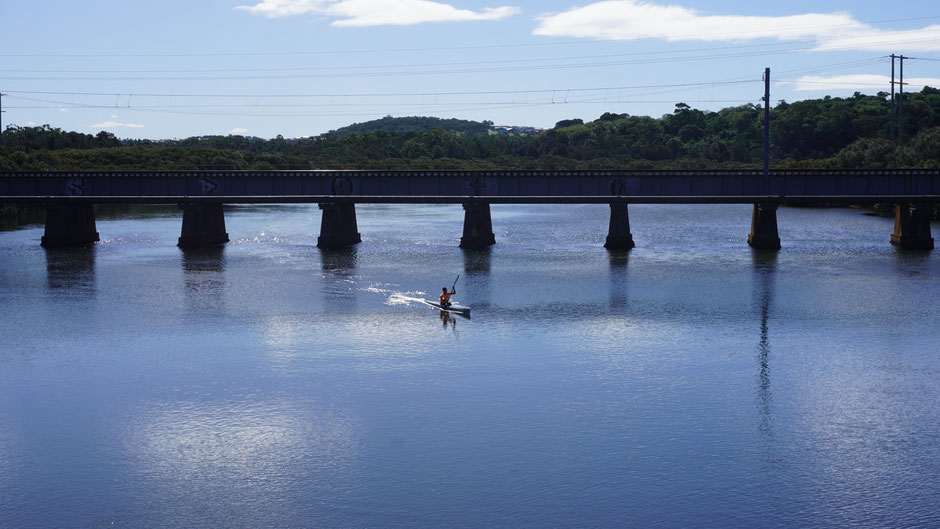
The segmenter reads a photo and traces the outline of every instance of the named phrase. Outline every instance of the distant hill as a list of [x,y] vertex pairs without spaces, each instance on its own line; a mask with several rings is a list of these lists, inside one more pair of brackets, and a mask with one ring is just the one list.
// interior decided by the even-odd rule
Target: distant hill
[[404,117],[396,118],[388,116],[377,120],[354,124],[331,131],[327,134],[337,136],[341,136],[381,130],[390,132],[403,133],[409,132],[422,133],[438,128],[442,129],[447,132],[458,133],[487,134],[493,125],[490,121],[479,122],[459,119],[444,119],[433,117]]

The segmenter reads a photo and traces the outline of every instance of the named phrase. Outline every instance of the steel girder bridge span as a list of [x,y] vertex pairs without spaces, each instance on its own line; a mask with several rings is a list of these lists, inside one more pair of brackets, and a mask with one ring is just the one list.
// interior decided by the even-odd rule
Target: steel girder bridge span
[[876,170],[773,170],[768,173],[756,170],[583,171],[118,171],[0,172],[0,202],[39,205],[46,208],[44,247],[82,246],[98,241],[93,204],[117,203],[178,204],[183,212],[179,246],[185,248],[222,244],[229,240],[225,227],[223,204],[317,203],[323,212],[318,247],[341,248],[360,243],[355,210],[356,203],[461,203],[465,211],[461,248],[484,248],[495,243],[490,212],[490,204],[610,204],[610,219],[605,247],[622,251],[634,247],[627,205],[640,203],[753,204],[749,246],[766,249],[780,249],[776,213],[777,206],[788,204],[896,204],[896,222],[890,241],[906,248],[933,249],[929,215],[932,204],[940,203],[940,169],[884,169]]

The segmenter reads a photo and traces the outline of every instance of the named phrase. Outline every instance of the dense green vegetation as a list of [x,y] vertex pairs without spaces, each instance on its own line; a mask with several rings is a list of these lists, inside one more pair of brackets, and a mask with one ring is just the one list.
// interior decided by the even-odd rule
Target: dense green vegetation
[[[2,134],[0,169],[27,170],[183,169],[440,168],[484,169],[495,168],[567,169],[580,168],[678,168],[757,167],[762,155],[762,111],[756,104],[731,107],[716,112],[696,110],[680,102],[672,113],[658,118],[607,113],[588,123],[575,119],[560,121],[553,129],[530,135],[494,133],[492,123],[420,117],[383,119],[346,127],[319,137],[289,140],[280,136],[270,139],[232,135],[199,137],[167,141],[121,140],[106,131],[91,135],[48,127],[8,127]],[[816,99],[792,103],[780,102],[772,110],[771,146],[773,164],[778,167],[937,167],[940,163],[940,90],[926,87],[921,93],[908,94],[904,108],[904,141],[889,138],[889,102],[884,95]]]
[[410,132],[417,133],[426,132],[438,128],[455,133],[486,134],[494,123],[490,121],[479,122],[455,119],[444,119],[433,117],[414,117],[394,118],[389,116],[380,119],[351,125],[334,130],[328,134],[335,136],[342,136],[350,134],[357,134],[381,130],[389,132],[404,133]]

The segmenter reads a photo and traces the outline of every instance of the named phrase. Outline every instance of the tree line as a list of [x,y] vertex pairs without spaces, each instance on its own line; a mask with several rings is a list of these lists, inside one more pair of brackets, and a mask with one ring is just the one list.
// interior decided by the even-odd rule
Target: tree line
[[[269,139],[237,135],[196,137],[164,141],[120,139],[105,131],[92,135],[50,127],[7,126],[0,138],[0,170],[119,170],[252,169],[257,170],[320,169],[561,169],[744,168],[759,167],[762,159],[762,110],[753,104],[730,107],[717,111],[702,111],[680,102],[672,113],[656,118],[607,112],[589,123],[579,119],[563,120],[550,129],[536,134],[495,133],[492,123],[422,117],[384,118],[339,129],[318,137],[286,139],[281,136]],[[904,140],[898,141],[890,135],[890,101],[885,93],[778,103],[771,111],[771,157],[774,167],[856,168],[861,167],[940,167],[940,90],[928,87],[917,93],[908,93],[904,102]]]

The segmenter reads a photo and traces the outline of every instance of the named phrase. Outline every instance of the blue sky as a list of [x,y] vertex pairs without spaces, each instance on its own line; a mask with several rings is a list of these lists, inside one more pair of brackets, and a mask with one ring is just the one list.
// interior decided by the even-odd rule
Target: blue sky
[[772,101],[890,91],[891,53],[913,57],[904,63],[907,90],[920,90],[923,85],[940,86],[940,7],[934,2],[812,2],[797,0],[784,3],[614,0],[477,1],[463,0],[238,0],[91,1],[3,0],[0,4],[0,82],[4,125],[48,125],[89,133],[107,130],[123,138],[176,138],[207,134],[299,137],[319,134],[345,125],[382,117],[420,115],[493,121],[497,124],[547,127],[564,118],[594,119],[604,112],[659,116],[672,111],[677,101],[708,110],[761,101],[763,68],[771,67]]

